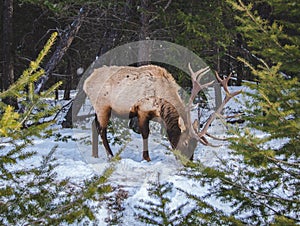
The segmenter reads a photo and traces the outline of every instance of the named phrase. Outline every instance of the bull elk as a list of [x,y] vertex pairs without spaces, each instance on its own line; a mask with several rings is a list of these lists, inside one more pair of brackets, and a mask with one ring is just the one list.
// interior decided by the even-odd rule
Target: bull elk
[[[171,74],[161,67],[153,65],[142,66],[138,67],[122,66],[105,66],[95,69],[85,81],[83,89],[89,98],[96,114],[95,122],[98,133],[101,137],[109,159],[113,155],[107,139],[107,128],[110,117],[112,113],[121,118],[130,118],[133,123],[136,118],[138,131],[142,135],[143,141],[143,160],[150,161],[148,150],[149,120],[156,120],[162,122],[166,129],[167,135],[173,149],[177,149],[187,158],[192,159],[198,141],[205,145],[212,145],[206,138],[208,128],[211,123],[221,111],[225,104],[234,96],[240,93],[240,91],[232,93],[228,92],[228,83],[230,76],[222,80],[216,72],[216,77],[223,87],[226,93],[226,96],[221,105],[210,117],[201,131],[196,128],[196,120],[192,125],[190,112],[194,99],[199,92],[213,83],[213,81],[202,85],[200,83],[200,78],[210,70],[207,67],[194,73],[190,65],[188,65],[191,76],[193,86],[188,104],[185,104],[178,93],[180,87],[175,81]],[[98,149],[92,153],[94,157],[98,157]]]

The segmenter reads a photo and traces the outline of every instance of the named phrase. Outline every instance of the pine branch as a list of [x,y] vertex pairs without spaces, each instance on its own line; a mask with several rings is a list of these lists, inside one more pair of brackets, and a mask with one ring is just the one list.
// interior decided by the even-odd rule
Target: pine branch
[[[255,17],[251,11],[250,11],[252,7],[250,4],[247,8],[246,6],[243,2],[242,0],[239,0],[239,3],[240,5],[246,13],[260,30],[267,35],[271,34],[270,33],[269,30],[272,28],[269,26],[265,27],[263,23],[264,23],[262,19],[259,17]],[[273,38],[269,39],[271,40],[283,51],[287,54],[292,57],[288,51],[281,45],[277,39]],[[273,36],[271,35],[271,37],[275,37]],[[282,29],[283,28],[279,29],[282,30]]]
[[279,196],[273,196],[268,194],[255,191],[244,186],[242,186],[236,183],[230,181],[224,178],[220,178],[220,180],[221,180],[227,184],[232,185],[232,186],[242,190],[243,191],[249,192],[251,194],[270,199],[274,199],[279,201],[283,201],[291,203],[299,203],[300,205],[300,200],[292,199],[287,199],[282,197],[278,195]]

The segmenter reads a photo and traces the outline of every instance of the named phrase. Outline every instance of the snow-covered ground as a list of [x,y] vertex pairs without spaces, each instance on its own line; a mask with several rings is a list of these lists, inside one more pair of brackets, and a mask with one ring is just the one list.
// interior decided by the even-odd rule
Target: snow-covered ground
[[[109,180],[112,185],[117,186],[128,192],[128,197],[123,204],[125,209],[123,213],[122,221],[122,225],[144,225],[136,219],[136,210],[135,206],[139,204],[139,200],[148,198],[149,181],[172,182],[175,188],[181,188],[186,191],[200,194],[206,192],[206,188],[202,187],[197,183],[178,174],[179,170],[183,167],[170,150],[165,146],[169,146],[169,142],[161,136],[159,130],[152,129],[150,136],[149,147],[149,153],[152,160],[151,162],[142,161],[142,139],[140,135],[130,132],[130,141],[122,141],[115,145],[111,145],[113,152],[115,153],[126,145],[121,154],[121,159],[118,163],[115,171]],[[58,126],[56,133],[62,136],[58,139],[54,137],[43,140],[36,140],[34,144],[30,149],[37,151],[37,155],[32,158],[21,163],[23,168],[28,166],[38,164],[42,160],[42,156],[47,155],[53,146],[58,145],[57,149],[54,155],[59,164],[56,170],[58,179],[70,178],[72,182],[80,184],[85,180],[95,175],[100,175],[109,165],[104,148],[100,143],[99,146],[99,158],[93,158],[91,155],[91,130],[87,124],[86,126],[70,129],[63,129]],[[222,146],[216,148],[204,146],[199,144],[195,152],[194,159],[198,159],[205,164],[209,165],[216,164],[217,156],[224,156],[228,155],[227,143],[219,141]],[[186,202],[184,194],[176,189],[170,195],[172,200],[171,207],[175,207]],[[226,135],[226,128],[220,121],[216,121],[211,127],[210,132],[215,135],[222,136]],[[96,212],[97,225],[107,225],[106,221],[108,214],[108,210],[104,206]],[[233,100],[228,104],[231,110],[240,110],[241,106]],[[219,207],[229,211],[229,207],[221,203],[217,200],[213,200]],[[62,138],[64,137],[73,137],[66,142]],[[152,127],[158,127],[154,123]],[[238,96],[241,100],[242,95]],[[231,89],[239,89],[235,87]],[[191,208],[187,205],[186,208]]]

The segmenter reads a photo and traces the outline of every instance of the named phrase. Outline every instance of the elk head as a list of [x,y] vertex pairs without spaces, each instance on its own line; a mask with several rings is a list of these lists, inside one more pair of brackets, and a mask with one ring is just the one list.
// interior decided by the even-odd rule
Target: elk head
[[193,158],[194,151],[197,145],[197,141],[207,146],[216,146],[206,140],[206,135],[214,139],[221,140],[225,140],[215,137],[208,133],[208,129],[210,125],[216,118],[221,116],[222,110],[228,101],[233,97],[241,93],[241,90],[234,92],[230,93],[228,87],[228,82],[231,78],[231,74],[227,77],[222,80],[216,71],[215,73],[216,79],[221,85],[226,94],[225,98],[221,104],[214,113],[212,113],[206,122],[201,131],[198,130],[198,120],[195,120],[192,124],[190,113],[194,100],[198,93],[202,90],[208,87],[214,83],[214,81],[212,81],[202,85],[200,82],[201,78],[209,71],[209,68],[207,67],[198,71],[194,72],[189,64],[188,66],[192,82],[193,87],[192,88],[191,95],[188,103],[185,109],[187,120],[189,127],[184,130],[181,134],[180,139],[176,147],[182,154],[192,160]]

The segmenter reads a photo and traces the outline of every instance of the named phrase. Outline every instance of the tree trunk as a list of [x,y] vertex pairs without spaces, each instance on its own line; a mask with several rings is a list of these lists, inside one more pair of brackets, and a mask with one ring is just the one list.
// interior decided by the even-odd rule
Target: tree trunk
[[77,86],[81,88],[80,89],[76,95],[65,117],[65,119],[62,124],[63,128],[71,128],[73,127],[73,123],[77,121],[77,117],[78,113],[79,112],[82,105],[83,104],[86,97],[86,95],[82,88],[83,86],[83,84]]
[[[220,83],[216,82],[214,83],[215,99],[215,109],[218,109],[219,107],[222,103],[222,96]],[[217,57],[218,55],[217,62],[217,70],[219,74],[220,71],[220,61],[219,52],[219,48],[217,48]]]
[[[237,86],[241,86],[242,85],[243,75],[243,63],[241,61],[237,60],[236,73],[237,71],[237,79],[236,84]],[[236,56],[243,56],[243,54],[241,50],[242,48],[243,43],[242,36],[238,34],[236,40],[235,44],[236,46],[235,45],[236,51]]]
[[[2,35],[3,43],[3,63],[2,88],[3,90],[7,90],[14,81],[14,73],[13,52],[13,29],[12,25],[13,13],[13,0],[4,0],[3,9],[3,37]],[[17,109],[17,101],[15,98],[9,97],[2,100],[2,101],[7,104],[13,106]]]
[[[141,26],[139,36],[139,40],[142,41],[149,39],[150,19],[149,13],[149,9],[150,3],[149,5],[149,0],[141,0],[141,13],[140,18]],[[150,50],[144,42],[141,42],[139,46],[138,53],[138,57],[139,63],[138,61],[138,66],[149,64],[150,58]]]
[[[72,24],[65,29],[64,33],[61,37],[61,39],[55,51],[45,67],[45,75],[36,83],[35,92],[37,93],[41,91],[49,77],[68,49],[79,30],[85,17],[87,16],[89,10],[81,8],[79,13],[78,15],[72,23]],[[70,107],[65,117],[65,121],[61,124],[64,128],[68,128],[72,127],[72,117],[75,113],[77,115],[78,112],[82,104],[83,103],[78,103],[75,98],[76,103],[73,102]],[[83,99],[85,98],[85,94],[82,89],[78,91],[77,97],[78,101]],[[81,87],[83,86],[78,86]]]
[[64,83],[64,95],[63,99],[65,100],[69,100],[71,99],[70,95],[72,86],[73,77],[72,64],[70,58],[68,61],[66,73],[67,76],[64,81],[65,85]]
[[85,17],[87,16],[88,11],[85,9],[81,8],[79,13],[78,15],[72,23],[72,24],[67,27],[61,35],[60,37],[60,41],[55,51],[45,67],[45,75],[40,78],[37,82],[35,88],[35,93],[39,93],[43,88],[49,77],[68,49],[79,30]]

